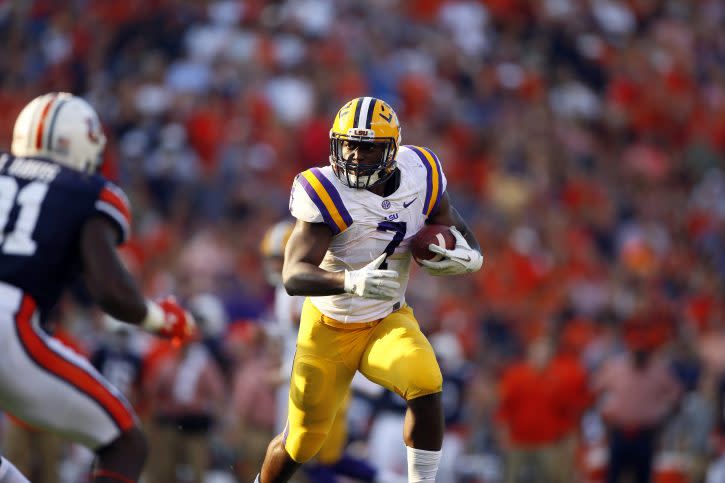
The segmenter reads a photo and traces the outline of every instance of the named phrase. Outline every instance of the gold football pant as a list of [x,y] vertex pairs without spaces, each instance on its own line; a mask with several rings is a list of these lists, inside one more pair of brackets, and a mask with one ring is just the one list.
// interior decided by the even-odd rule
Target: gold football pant
[[303,308],[295,358],[291,378],[288,419],[285,435],[285,447],[290,456],[298,463],[306,462],[317,454],[331,431],[335,417],[347,393],[354,374],[358,370],[370,380],[398,394],[406,400],[440,392],[442,388],[442,377],[433,349],[421,331],[410,307],[406,306],[377,321],[365,323],[344,324],[322,315],[308,299]]
[[338,462],[342,457],[347,441],[348,434],[347,431],[347,411],[351,398],[349,389],[335,415],[331,427],[323,444],[317,454],[317,460],[320,464],[327,465],[332,465]]

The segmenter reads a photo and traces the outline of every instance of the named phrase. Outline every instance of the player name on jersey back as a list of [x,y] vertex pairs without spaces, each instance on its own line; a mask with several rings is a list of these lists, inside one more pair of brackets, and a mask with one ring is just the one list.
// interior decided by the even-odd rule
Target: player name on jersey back
[[7,167],[6,174],[27,180],[32,179],[48,183],[53,181],[58,176],[62,169],[59,165],[49,162],[35,159],[17,158],[11,159],[10,155],[4,154],[0,157],[0,172],[4,169],[6,164],[10,163]]

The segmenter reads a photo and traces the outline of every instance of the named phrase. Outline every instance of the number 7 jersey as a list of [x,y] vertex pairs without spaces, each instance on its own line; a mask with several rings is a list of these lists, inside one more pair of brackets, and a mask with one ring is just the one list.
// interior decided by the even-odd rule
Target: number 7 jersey
[[333,237],[320,267],[332,272],[360,269],[383,253],[387,253],[387,267],[398,272],[401,286],[397,298],[389,301],[369,299],[350,294],[310,297],[311,301],[324,315],[343,323],[367,322],[382,318],[404,305],[411,260],[410,240],[421,228],[436,208],[446,188],[446,180],[439,160],[430,149],[413,146],[401,146],[396,157],[397,166],[400,171],[400,185],[394,193],[384,197],[363,189],[350,188],[340,182],[333,172],[331,166],[310,169],[297,175],[293,184],[290,200],[290,212],[296,218],[306,222],[327,224],[333,232]]
[[127,199],[121,190],[100,176],[83,173],[43,159],[16,157],[0,152],[0,284],[5,283],[20,289],[34,299],[43,317],[55,304],[66,286],[75,280],[81,270],[80,243],[81,229],[87,220],[96,215],[107,217],[118,230],[118,243],[125,241],[129,235],[130,213]]

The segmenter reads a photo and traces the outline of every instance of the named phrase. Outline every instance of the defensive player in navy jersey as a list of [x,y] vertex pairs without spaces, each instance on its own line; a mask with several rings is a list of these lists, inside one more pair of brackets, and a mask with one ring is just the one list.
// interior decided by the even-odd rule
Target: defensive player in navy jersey
[[112,317],[136,325],[164,337],[186,339],[194,329],[194,319],[170,297],[157,303],[145,299],[117,255],[116,246],[127,239],[130,226],[130,208],[122,191],[95,173],[100,163],[105,141],[97,114],[84,100],[66,93],[51,93],[36,98],[23,109],[14,126],[11,154],[0,154],[0,407],[35,427],[55,432],[87,446],[97,453],[94,483],[136,482],[147,454],[146,443],[135,414],[120,392],[106,381],[87,361],[47,336],[39,326],[69,283],[82,275],[94,300]]

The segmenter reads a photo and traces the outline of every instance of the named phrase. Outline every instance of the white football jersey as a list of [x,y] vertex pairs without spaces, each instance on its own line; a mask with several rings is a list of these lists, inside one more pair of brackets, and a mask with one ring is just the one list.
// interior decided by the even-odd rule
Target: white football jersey
[[404,304],[411,259],[409,241],[422,227],[439,202],[447,185],[439,159],[429,149],[413,146],[401,146],[396,157],[397,166],[401,174],[400,185],[392,195],[383,197],[367,190],[350,188],[339,181],[330,166],[310,169],[299,174],[293,184],[290,201],[290,211],[295,218],[312,223],[326,223],[333,231],[334,235],[320,267],[329,271],[357,270],[363,267],[385,252],[389,254],[386,262],[389,268],[398,272],[401,285],[397,299],[387,301],[364,298],[351,294],[311,297],[311,301],[323,314],[338,321],[347,323],[373,321],[384,317]]

